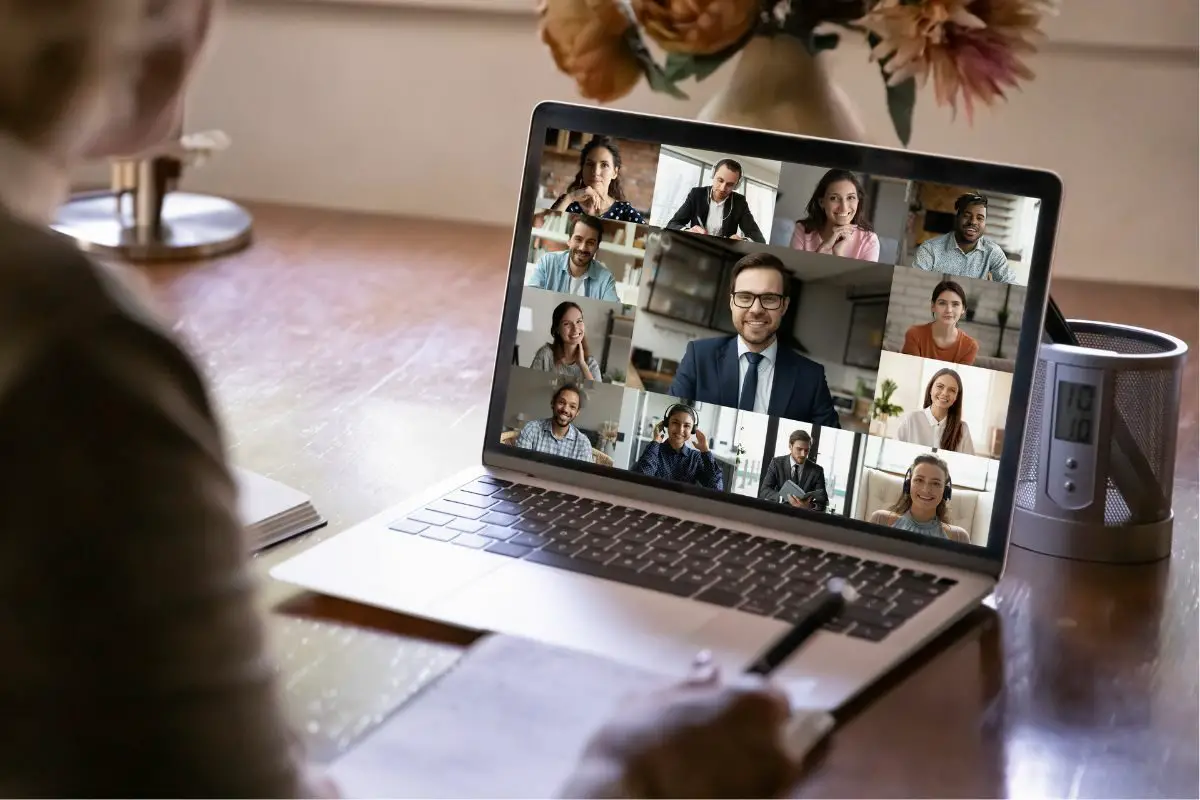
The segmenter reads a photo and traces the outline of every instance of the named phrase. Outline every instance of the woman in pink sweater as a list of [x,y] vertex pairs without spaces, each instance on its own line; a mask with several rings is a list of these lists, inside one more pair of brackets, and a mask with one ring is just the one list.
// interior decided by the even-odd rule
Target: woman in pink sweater
[[879,239],[862,213],[865,196],[862,183],[854,173],[845,170],[833,169],[823,175],[807,205],[805,218],[797,221],[791,242],[791,248],[811,252],[818,252],[867,261],[878,261],[880,249]]

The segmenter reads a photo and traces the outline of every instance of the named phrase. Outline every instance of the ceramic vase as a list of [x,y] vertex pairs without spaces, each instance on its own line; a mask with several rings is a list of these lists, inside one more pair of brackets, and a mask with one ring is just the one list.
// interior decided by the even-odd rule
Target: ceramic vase
[[730,80],[703,108],[697,117],[703,121],[862,143],[871,143],[853,102],[831,77],[825,56],[813,57],[799,39],[782,35],[770,37],[755,37],[735,56],[737,62]]

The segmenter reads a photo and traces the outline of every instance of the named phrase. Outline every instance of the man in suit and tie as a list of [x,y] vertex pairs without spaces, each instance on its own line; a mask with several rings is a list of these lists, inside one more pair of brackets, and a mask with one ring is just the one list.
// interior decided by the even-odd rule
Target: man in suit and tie
[[692,189],[666,226],[670,230],[679,230],[737,240],[748,238],[759,243],[765,243],[765,238],[755,220],[744,195],[733,191],[742,179],[742,166],[732,159],[722,159],[715,167],[711,187],[699,186]]
[[789,453],[772,459],[768,464],[760,483],[759,494],[760,499],[776,501],[780,490],[789,479],[804,492],[812,492],[809,496],[802,500],[795,496],[788,497],[787,502],[794,507],[803,508],[824,512],[828,503],[828,499],[823,468],[809,458],[811,447],[811,437],[806,430],[796,430],[789,436]]
[[790,276],[779,257],[767,252],[756,252],[743,257],[734,266],[731,282],[730,307],[734,326],[738,334],[694,341],[688,344],[669,391],[672,396],[796,420],[827,427],[840,427],[822,365],[778,345],[777,332],[788,307]]

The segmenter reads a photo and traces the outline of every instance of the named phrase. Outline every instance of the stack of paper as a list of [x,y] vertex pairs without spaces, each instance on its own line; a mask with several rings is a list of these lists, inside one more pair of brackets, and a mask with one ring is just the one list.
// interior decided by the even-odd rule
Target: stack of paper
[[239,516],[250,540],[252,550],[256,551],[322,526],[326,522],[313,505],[310,497],[293,488],[254,472],[234,466],[233,470],[239,489]]

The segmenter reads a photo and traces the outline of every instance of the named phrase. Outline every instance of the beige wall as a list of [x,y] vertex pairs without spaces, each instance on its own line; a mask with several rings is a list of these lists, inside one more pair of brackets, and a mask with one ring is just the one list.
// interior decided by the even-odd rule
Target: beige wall
[[[187,179],[190,187],[246,198],[511,224],[529,112],[542,99],[577,100],[572,84],[558,73],[536,36],[533,15],[441,11],[388,4],[288,0],[231,2],[218,30],[215,45],[191,96],[189,128],[221,127],[233,137],[233,149]],[[921,96],[912,148],[1030,164],[1058,171],[1068,187],[1054,274],[1061,276],[1197,287],[1197,152],[1196,3],[1192,0],[1077,0],[1067,3],[1051,30],[1074,41],[1056,41],[1032,64],[1040,77],[1003,107],[980,115],[973,130]],[[860,47],[845,47],[833,55],[836,75],[859,105],[868,127],[884,141],[893,142],[878,74]],[[639,87],[620,107],[691,117],[723,79],[720,73],[692,90],[690,101],[676,101]]]

